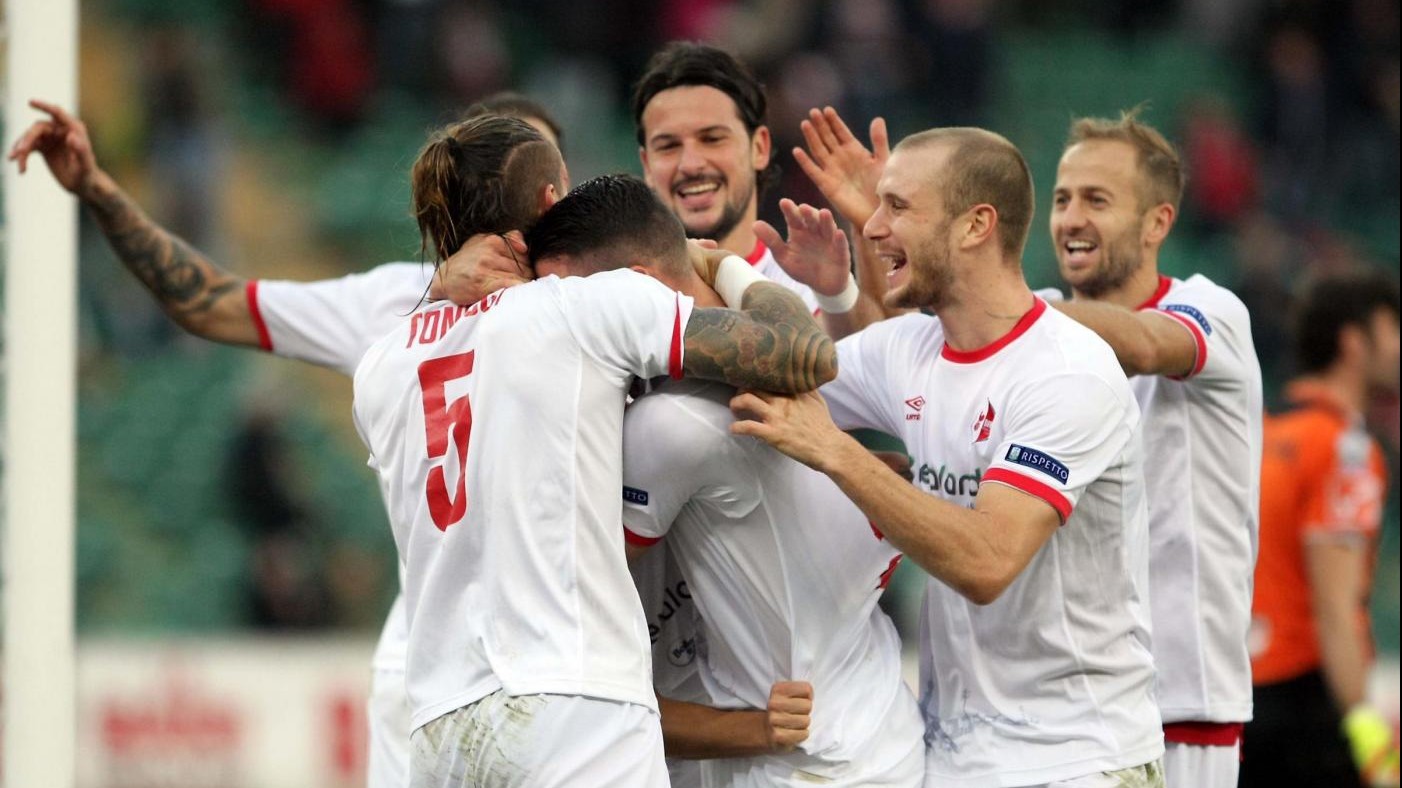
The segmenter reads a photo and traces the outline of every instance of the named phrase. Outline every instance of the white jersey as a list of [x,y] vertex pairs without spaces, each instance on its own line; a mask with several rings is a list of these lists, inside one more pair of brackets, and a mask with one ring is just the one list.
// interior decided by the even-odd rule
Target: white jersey
[[[401,323],[423,303],[434,273],[432,265],[402,262],[384,264],[366,272],[315,282],[252,280],[246,285],[248,304],[260,337],[261,349],[280,356],[303,361],[351,375],[364,353],[376,341]],[[397,594],[379,638],[372,663],[377,670],[403,671],[408,631],[402,594]]]
[[628,406],[624,430],[624,520],[629,540],[650,545],[665,535],[688,580],[704,623],[706,652],[700,670],[712,705],[724,708],[765,708],[774,681],[797,679],[812,682],[816,700],[809,737],[795,756],[767,756],[801,762],[805,772],[839,777],[848,764],[890,737],[917,743],[921,729],[918,710],[901,678],[900,641],[890,621],[876,603],[901,555],[871,527],[866,517],[826,476],[786,457],[760,441],[730,436],[732,388],[704,381],[668,381]]
[[1193,372],[1183,381],[1161,376],[1138,376],[1130,382],[1143,414],[1151,542],[1150,589],[1159,705],[1165,722],[1244,722],[1251,718],[1252,694],[1247,635],[1250,623],[1253,575],[1257,548],[1263,400],[1260,367],[1253,347],[1248,310],[1235,295],[1200,275],[1183,281],[1162,277],[1157,293],[1145,306],[1179,322],[1192,334],[1198,349]]
[[421,310],[368,351],[355,373],[355,421],[377,471],[407,578],[405,591],[410,630],[406,680],[414,728],[499,689],[509,694],[566,694],[629,702],[655,709],[644,616],[626,566],[620,537],[621,437],[625,393],[632,378],[681,373],[683,332],[693,302],[643,274],[615,270],[585,278],[549,278],[494,293],[472,307],[436,306]]
[[1148,538],[1137,405],[1111,349],[1093,333],[1035,299],[1033,307],[1004,338],[978,351],[960,352],[946,346],[940,320],[917,313],[879,323],[838,343],[839,375],[821,390],[840,428],[872,427],[902,438],[914,461],[915,485],[951,503],[971,507],[981,484],[1006,484],[1046,502],[1059,513],[1064,523],[995,602],[980,607],[932,577],[927,584],[921,631],[921,705],[925,716],[928,783],[963,788],[1038,784],[1144,764],[1163,754],[1161,723],[1154,699],[1147,610]]

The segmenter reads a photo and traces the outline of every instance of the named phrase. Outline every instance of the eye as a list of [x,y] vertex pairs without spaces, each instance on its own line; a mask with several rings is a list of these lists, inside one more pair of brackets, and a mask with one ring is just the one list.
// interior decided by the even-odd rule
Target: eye
[[1061,208],[1066,206],[1069,202],[1069,196],[1065,194],[1055,194],[1053,203],[1055,207]]
[[1089,198],[1090,205],[1097,208],[1102,208],[1109,205],[1109,200],[1105,197],[1101,195],[1094,195]]

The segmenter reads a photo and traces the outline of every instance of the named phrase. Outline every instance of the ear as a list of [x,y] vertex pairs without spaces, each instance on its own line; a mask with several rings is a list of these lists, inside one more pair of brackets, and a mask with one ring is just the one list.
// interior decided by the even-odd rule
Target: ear
[[1142,221],[1141,231],[1144,242],[1149,245],[1157,247],[1163,244],[1176,219],[1176,210],[1171,204],[1162,203],[1147,211]]
[[1338,342],[1339,358],[1353,360],[1362,358],[1367,354],[1369,343],[1369,338],[1364,328],[1355,324],[1347,324],[1339,329]]
[[761,171],[768,167],[772,153],[772,141],[770,131],[766,126],[759,126],[751,137],[751,155],[756,171]]
[[963,226],[963,231],[959,240],[959,248],[963,250],[969,250],[982,245],[995,237],[998,223],[997,209],[988,204],[979,204],[970,209],[960,220]]
[[546,184],[541,190],[537,202],[540,214],[542,215],[561,199],[561,195],[558,192],[554,184]]

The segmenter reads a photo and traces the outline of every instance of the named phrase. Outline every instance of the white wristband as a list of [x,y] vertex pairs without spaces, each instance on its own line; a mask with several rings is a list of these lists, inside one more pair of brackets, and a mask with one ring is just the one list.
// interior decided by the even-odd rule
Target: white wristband
[[759,273],[744,259],[736,255],[730,255],[722,260],[718,267],[715,279],[714,288],[727,307],[740,310],[744,293],[753,283],[770,281]]
[[836,295],[827,296],[814,292],[815,299],[823,313],[830,314],[843,314],[850,311],[856,303],[860,294],[859,288],[854,275],[849,272],[849,280],[843,291]]

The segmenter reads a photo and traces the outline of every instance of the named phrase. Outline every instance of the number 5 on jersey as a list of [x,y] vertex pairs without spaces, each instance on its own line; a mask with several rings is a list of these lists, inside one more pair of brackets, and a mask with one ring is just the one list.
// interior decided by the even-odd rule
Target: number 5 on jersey
[[446,382],[468,376],[473,371],[475,350],[425,361],[418,368],[425,418],[427,456],[431,461],[447,455],[450,437],[456,449],[458,468],[456,490],[451,496],[448,490],[445,471],[441,463],[430,469],[426,484],[426,500],[434,523],[442,531],[461,520],[467,508],[465,484],[468,445],[472,422],[471,406],[466,394],[448,403],[446,399]]

